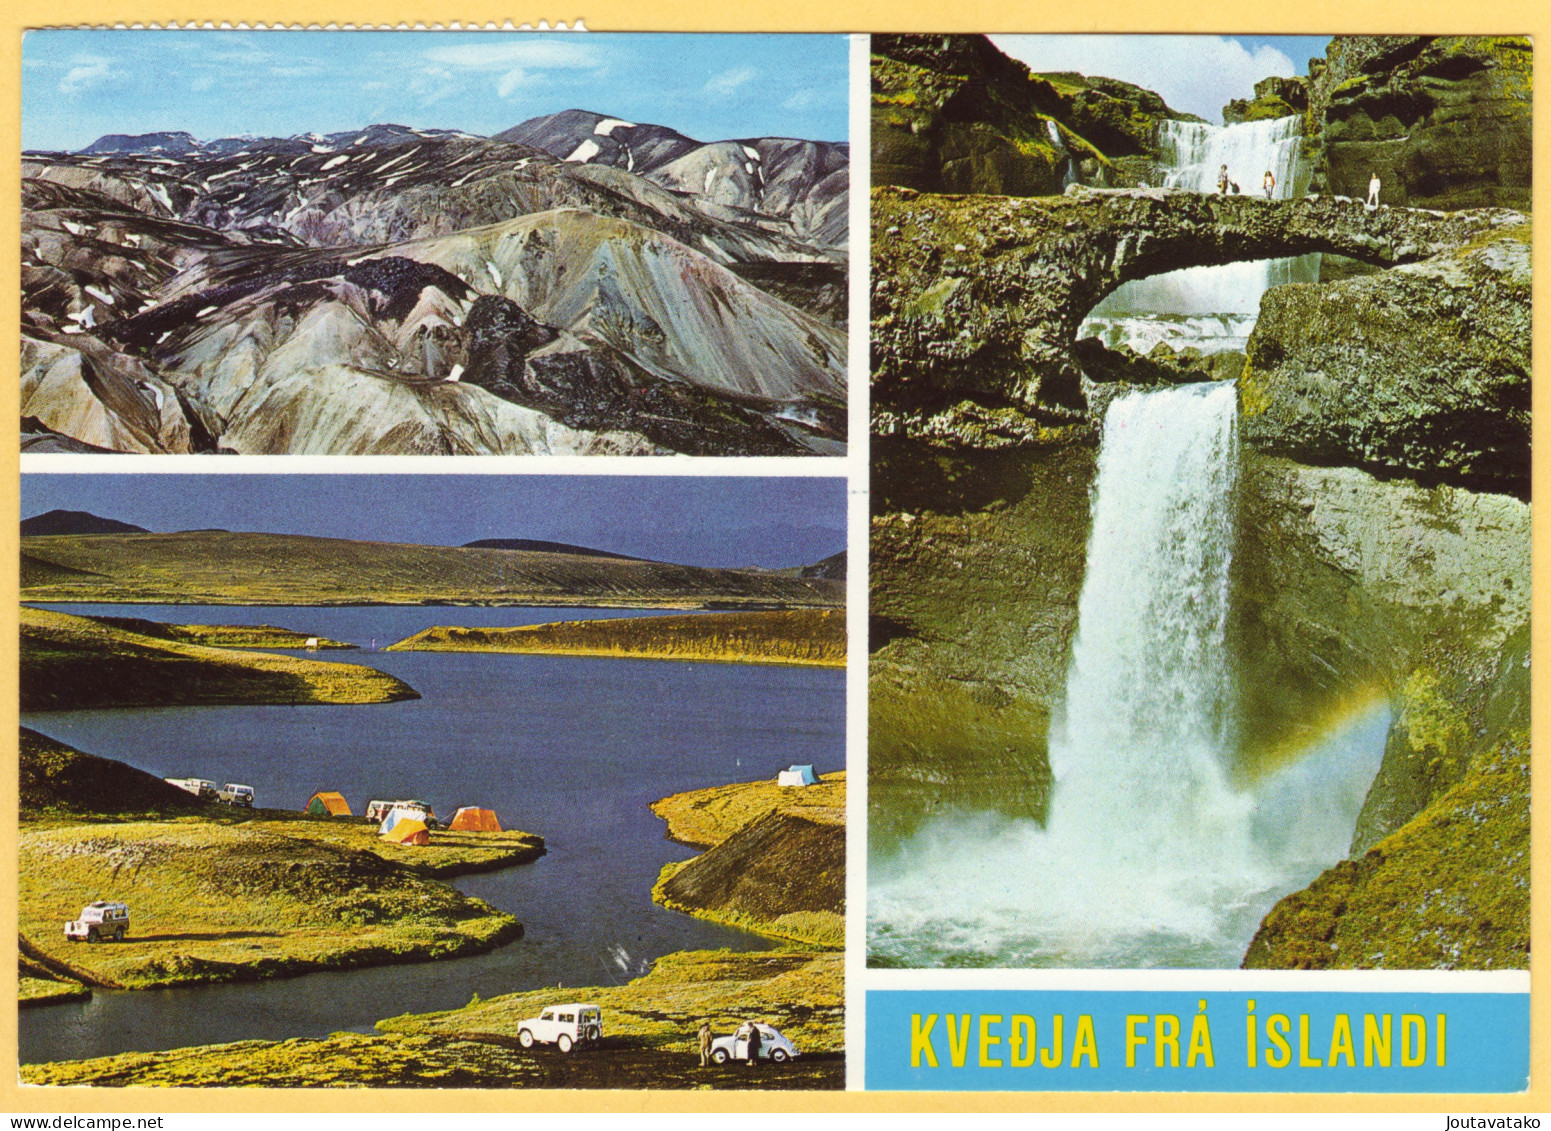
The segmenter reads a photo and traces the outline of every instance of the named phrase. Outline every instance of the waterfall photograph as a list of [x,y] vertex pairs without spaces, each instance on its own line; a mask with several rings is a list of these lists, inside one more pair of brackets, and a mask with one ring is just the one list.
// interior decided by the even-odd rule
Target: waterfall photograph
[[1531,46],[1528,37],[879,35],[871,40],[872,347],[867,952],[870,967],[1527,970],[1529,949]]

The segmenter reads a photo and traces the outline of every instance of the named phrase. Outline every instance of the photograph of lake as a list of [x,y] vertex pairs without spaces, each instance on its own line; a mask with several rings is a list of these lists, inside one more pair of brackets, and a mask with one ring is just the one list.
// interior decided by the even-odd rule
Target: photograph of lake
[[[570,1086],[746,1086],[746,1075],[696,1059],[696,1029],[706,1020],[718,1034],[752,1020],[772,1027],[801,1051],[760,1086],[837,1087],[843,1082],[844,742],[844,481],[669,477],[28,475],[23,484],[22,1074],[37,1083],[322,1083],[339,1072],[365,1083]],[[567,1035],[587,1056],[534,1055],[542,1009],[579,1000],[602,1009],[602,1033]],[[128,905],[128,934],[95,947],[66,940],[59,927],[100,900]],[[371,801],[401,802],[385,815],[363,816]],[[777,772],[800,767],[798,784],[777,786]]]

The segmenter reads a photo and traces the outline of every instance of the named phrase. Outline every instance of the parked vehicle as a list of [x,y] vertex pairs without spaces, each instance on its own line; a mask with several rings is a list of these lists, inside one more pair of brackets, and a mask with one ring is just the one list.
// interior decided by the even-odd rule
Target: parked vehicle
[[[774,1028],[762,1023],[757,1023],[761,1038],[758,1054],[759,1060],[767,1059],[776,1063],[783,1063],[799,1055],[799,1050],[791,1041]],[[734,1034],[713,1039],[711,1057],[715,1064],[724,1064],[731,1060],[747,1060],[747,1038]]]
[[225,783],[218,793],[218,800],[229,805],[252,808],[254,804],[254,789],[250,786],[234,783]]
[[109,939],[121,942],[130,928],[130,912],[126,903],[113,901],[97,901],[83,907],[77,920],[67,921],[63,927],[66,940],[96,943]]
[[522,1048],[531,1048],[535,1043],[556,1044],[561,1052],[569,1053],[577,1044],[596,1044],[602,1037],[601,1008],[595,1004],[574,1003],[546,1007],[538,1017],[520,1021],[518,1038]]
[[187,778],[169,778],[163,779],[168,783],[186,791],[204,800],[217,800],[219,795],[216,785],[212,780],[191,777]]
[[393,809],[403,810],[406,816],[422,821],[428,828],[439,827],[433,809],[427,802],[412,799],[400,800],[379,800],[375,799],[368,802],[365,814],[367,819],[380,824]]

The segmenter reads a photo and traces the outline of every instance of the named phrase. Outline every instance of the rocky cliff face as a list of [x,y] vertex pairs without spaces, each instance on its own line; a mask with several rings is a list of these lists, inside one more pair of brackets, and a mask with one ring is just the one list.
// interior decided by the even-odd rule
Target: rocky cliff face
[[[844,308],[846,147],[781,139],[751,139],[735,156],[657,128],[571,111],[516,130],[553,148],[586,134],[563,159],[528,144],[386,125],[339,135],[201,143],[169,137],[103,138],[85,155],[34,155],[25,163],[23,409],[32,445],[142,452],[793,454],[844,450]],[[752,165],[754,189],[731,197],[710,192],[716,173],[748,179]],[[652,169],[637,173],[625,142],[644,132]],[[700,185],[683,187],[663,171],[695,158]]]
[[1113,185],[1146,183],[1156,156],[1156,123],[1161,119],[1200,120],[1170,109],[1156,93],[1116,80],[1069,74],[1034,75],[1025,65],[1005,56],[983,35],[879,35],[872,38],[872,164],[874,185],[895,185],[927,192],[1002,194],[1020,196],[1054,195],[1075,179]]
[[1528,221],[1444,254],[1391,270],[1332,283],[1275,288],[1266,294],[1249,348],[1249,368],[1242,378],[1245,439],[1263,449],[1313,464],[1344,464],[1427,483],[1444,482],[1528,499],[1530,487],[1530,249]]
[[1527,37],[1457,37],[1387,36],[1383,37],[1335,37],[1321,64],[1311,70],[1310,117],[1317,157],[1316,190],[1366,198],[1369,176],[1377,172],[1383,184],[1381,200],[1387,204],[1447,209],[1494,206],[1528,209],[1531,205],[1531,132],[1532,48]]
[[[873,193],[873,408],[875,432],[929,437],[947,430],[962,436],[978,429],[986,446],[1045,441],[1044,429],[1076,426],[1087,419],[1083,377],[1103,379],[1101,371],[1086,372],[1074,351],[1079,325],[1101,299],[1126,281],[1184,267],[1328,251],[1383,265],[1414,262],[1523,225],[1524,216],[1503,209],[1441,214],[1395,209],[1366,210],[1359,202],[1328,199],[1276,200],[1169,190],[1077,190],[1056,199],[928,195],[885,186]],[[1517,277],[1511,269],[1496,273],[1480,263],[1473,268],[1504,280]]]

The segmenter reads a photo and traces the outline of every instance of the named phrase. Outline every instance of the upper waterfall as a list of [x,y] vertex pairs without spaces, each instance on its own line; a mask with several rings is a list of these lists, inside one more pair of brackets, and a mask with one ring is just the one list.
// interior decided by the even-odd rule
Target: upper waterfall
[[[1100,302],[1081,326],[1078,337],[1098,337],[1113,349],[1124,344],[1143,354],[1162,340],[1177,349],[1192,346],[1207,351],[1244,349],[1258,310],[1261,295],[1271,286],[1317,281],[1321,256],[1316,254],[1292,258],[1183,269],[1127,283]],[[1261,195],[1266,171],[1276,179],[1272,199],[1292,199],[1302,195],[1311,173],[1303,151],[1302,118],[1295,115],[1278,119],[1222,126],[1166,120],[1158,124],[1158,147],[1165,164],[1164,186],[1202,193],[1218,193],[1218,180],[1224,165],[1230,180],[1246,195]]]

